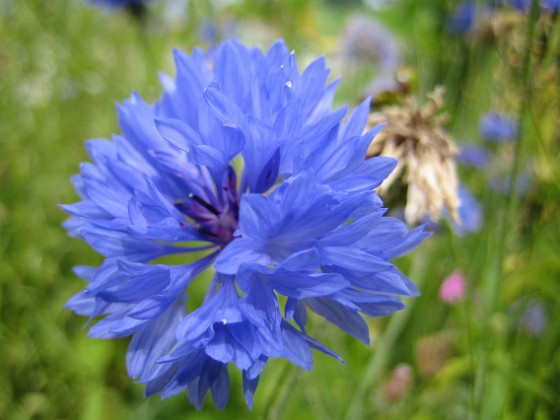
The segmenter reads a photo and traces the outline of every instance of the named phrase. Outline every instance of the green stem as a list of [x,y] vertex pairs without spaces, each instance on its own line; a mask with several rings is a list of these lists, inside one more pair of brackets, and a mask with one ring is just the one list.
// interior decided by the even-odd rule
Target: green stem
[[[505,246],[510,233],[513,222],[518,201],[516,191],[516,186],[521,164],[521,154],[526,121],[530,110],[529,105],[532,97],[531,70],[532,58],[531,49],[533,42],[536,26],[539,16],[540,4],[540,0],[534,0],[528,24],[527,33],[527,43],[523,68],[523,90],[521,107],[519,112],[517,137],[514,146],[514,155],[505,205],[506,213],[501,226],[497,252],[498,258],[494,259],[494,265],[497,266],[498,272],[501,275],[506,248]],[[493,311],[496,307],[500,285],[499,278],[493,278],[492,297],[490,307]]]
[[[362,381],[358,387],[350,404],[345,417],[346,420],[356,420],[364,418],[363,407],[363,402],[369,390],[375,387],[380,378],[384,373],[392,351],[413,310],[414,300],[412,300],[405,309],[391,316],[391,319],[370,361],[365,370]],[[416,285],[419,287],[427,265],[427,259],[422,251],[418,250],[414,259],[410,277],[415,280]]]
[[276,420],[282,417],[283,410],[290,396],[294,386],[299,378],[301,373],[299,368],[296,370],[292,364],[287,364],[280,378],[279,383],[275,388],[276,390],[270,397],[264,412],[265,413],[263,418],[267,420]]
[[[522,84],[523,88],[522,99],[518,120],[518,131],[514,146],[514,157],[511,169],[508,189],[504,204],[505,214],[501,221],[494,245],[495,254],[489,263],[485,273],[486,282],[485,287],[485,297],[484,318],[488,321],[496,311],[498,307],[503,274],[503,268],[507,245],[514,221],[518,202],[516,194],[516,185],[521,165],[521,155],[526,118],[529,111],[529,106],[532,95],[531,76],[532,57],[531,52],[537,22],[539,17],[540,5],[539,0],[533,1],[527,26],[526,43],[526,49],[523,64]],[[491,323],[486,322],[474,387],[474,404],[476,412],[480,413],[482,405],[482,399],[485,393],[485,383],[487,378],[490,355],[497,338],[491,327]]]

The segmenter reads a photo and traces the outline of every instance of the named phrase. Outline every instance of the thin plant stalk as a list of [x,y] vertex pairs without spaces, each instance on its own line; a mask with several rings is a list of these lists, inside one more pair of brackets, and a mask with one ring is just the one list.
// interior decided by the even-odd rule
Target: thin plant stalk
[[[522,98],[518,120],[518,130],[514,146],[514,157],[511,169],[507,194],[504,205],[505,213],[499,224],[499,229],[496,236],[495,251],[494,257],[489,261],[485,276],[484,292],[485,300],[484,313],[485,319],[490,320],[497,310],[499,303],[500,290],[502,285],[504,260],[506,253],[506,245],[510,236],[518,202],[516,194],[516,185],[521,165],[521,156],[526,118],[529,113],[532,94],[531,73],[532,58],[531,51],[540,9],[540,0],[533,0],[527,25],[526,48],[523,64],[523,72],[522,76],[523,88]],[[485,387],[488,376],[488,366],[491,353],[494,349],[497,337],[491,326],[491,323],[486,323],[478,366],[475,374],[474,393],[474,402],[475,412],[480,414],[483,403],[482,399],[485,394]]]
[[[390,356],[399,337],[412,313],[415,300],[410,301],[405,309],[392,315],[391,319],[388,324],[376,349],[364,371],[363,378],[357,389],[346,413],[345,420],[356,420],[364,417],[363,408],[363,402],[369,390],[375,387],[381,377],[386,370]],[[418,250],[414,259],[410,276],[419,288],[427,268],[427,259],[422,250]]]

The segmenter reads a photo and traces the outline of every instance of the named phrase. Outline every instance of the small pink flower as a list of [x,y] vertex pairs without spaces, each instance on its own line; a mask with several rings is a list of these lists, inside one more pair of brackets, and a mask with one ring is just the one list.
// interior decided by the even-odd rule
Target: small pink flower
[[465,294],[465,281],[463,276],[460,271],[455,271],[448,276],[443,282],[440,287],[439,292],[439,296],[442,301],[448,303],[452,303],[463,299]]
[[389,401],[393,402],[397,402],[401,399],[403,395],[410,387],[412,383],[413,377],[412,369],[409,365],[405,364],[399,364],[394,369],[390,378],[383,388],[386,397]]

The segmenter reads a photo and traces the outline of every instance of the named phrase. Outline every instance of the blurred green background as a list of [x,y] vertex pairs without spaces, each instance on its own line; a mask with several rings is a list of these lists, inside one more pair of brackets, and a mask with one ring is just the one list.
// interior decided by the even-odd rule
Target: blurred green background
[[[366,419],[560,418],[560,185],[559,106],[560,26],[551,15],[545,24],[508,9],[495,20],[491,37],[483,30],[451,35],[447,23],[459,2],[450,0],[338,1],[304,0],[176,1],[152,0],[142,21],[123,11],[96,10],[81,0],[0,0],[0,373],[0,419],[79,419],[230,418]],[[209,48],[226,37],[238,37],[247,44],[265,48],[280,36],[295,50],[301,67],[318,55],[325,55],[335,77],[343,76],[336,102],[355,104],[372,92],[370,81],[383,72],[376,59],[377,50],[349,65],[349,46],[362,41],[345,37],[355,16],[375,19],[392,33],[400,50],[399,66],[404,69],[411,93],[421,99],[438,83],[446,87],[448,134],[466,144],[482,145],[477,122],[484,111],[501,107],[519,118],[521,134],[516,145],[489,145],[494,170],[499,166],[507,176],[526,177],[527,188],[520,194],[500,194],[491,188],[492,171],[461,167],[461,178],[471,189],[483,208],[482,230],[459,237],[446,223],[413,254],[396,262],[419,286],[423,296],[408,302],[405,310],[385,319],[370,319],[372,346],[366,347],[316,317],[310,321],[314,335],[346,360],[346,366],[317,353],[312,371],[300,371],[284,360],[271,360],[261,379],[252,413],[245,407],[239,373],[232,370],[231,402],[221,413],[208,400],[200,413],[190,405],[185,394],[162,401],[156,396],[144,400],[142,387],[127,377],[125,360],[128,339],[105,341],[86,338],[83,318],[63,308],[66,301],[85,284],[70,271],[74,265],[99,264],[102,258],[81,241],[68,238],[60,225],[66,217],[57,205],[78,200],[69,179],[88,158],[83,141],[118,132],[114,104],[127,98],[134,89],[150,102],[157,99],[161,90],[157,75],[159,71],[174,75],[171,49]],[[457,269],[463,273],[467,290],[463,299],[452,304],[441,301],[438,290],[444,278]],[[530,34],[529,27],[547,28]]]

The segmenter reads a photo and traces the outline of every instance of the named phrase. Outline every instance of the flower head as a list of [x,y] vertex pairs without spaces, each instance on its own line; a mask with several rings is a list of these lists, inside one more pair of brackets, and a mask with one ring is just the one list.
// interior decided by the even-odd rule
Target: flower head
[[[553,12],[556,13],[560,7],[560,0],[540,0],[540,3],[539,3],[541,11]],[[529,10],[532,6],[534,0],[505,0],[509,5],[514,8],[521,11],[525,11]]]
[[484,218],[482,207],[480,203],[474,198],[470,190],[465,185],[460,185],[458,195],[460,202],[458,210],[458,222],[451,220],[451,225],[454,231],[460,236],[464,235],[471,232],[476,232],[480,230],[483,224]]
[[538,337],[543,335],[547,325],[547,314],[545,310],[544,306],[541,301],[536,300],[529,303],[529,304],[521,315],[520,320],[520,326],[527,331]]
[[[361,315],[381,316],[404,307],[395,295],[416,296],[416,287],[388,261],[412,249],[427,235],[419,228],[409,231],[401,221],[385,216],[381,201],[374,191],[395,166],[394,159],[382,157],[365,160],[366,151],[379,126],[363,133],[370,106],[366,100],[341,124],[347,109],[331,109],[336,82],[325,85],[329,72],[321,57],[300,73],[294,56],[280,40],[265,54],[236,42],[225,42],[208,56],[196,49],[191,56],[175,50],[176,78],[161,76],[164,92],[160,100],[151,106],[136,94],[117,108],[121,133],[109,140],[91,140],[87,145],[93,163],[84,163],[73,182],[83,201],[63,207],[71,216],[65,225],[71,235],[83,239],[106,258],[99,267],[77,267],[75,272],[89,282],[87,288],[72,298],[66,306],[80,314],[102,318],[89,330],[89,336],[103,338],[132,336],[127,357],[128,374],[146,385],[146,395],[162,392],[163,398],[185,391],[198,409],[209,391],[218,407],[225,407],[229,394],[228,363],[242,371],[245,398],[250,407],[260,375],[269,358],[282,357],[307,370],[312,366],[311,348],[341,358],[310,336],[306,329],[307,312],[313,311],[360,340],[368,342],[368,328]],[[187,287],[203,272],[214,273],[202,305],[190,312],[186,312]],[[174,254],[177,265],[165,264],[160,258]]]
[[410,224],[418,223],[426,214],[433,220],[438,220],[444,210],[453,220],[458,220],[457,210],[460,203],[458,196],[458,182],[454,157],[459,150],[452,140],[442,129],[442,124],[445,118],[439,112],[443,105],[443,88],[437,88],[429,97],[429,103],[420,107],[409,97],[404,105],[387,106],[370,116],[370,124],[374,126],[382,121],[387,121],[387,125],[371,144],[368,151],[368,156],[384,156],[393,157],[399,160],[395,171],[386,179],[377,191],[383,197],[401,175],[407,188],[407,197],[405,211],[405,220]]
[[388,381],[384,385],[384,393],[386,397],[390,402],[395,403],[399,402],[410,388],[413,381],[413,369],[407,364],[402,363],[398,365],[394,368]]
[[440,287],[439,292],[440,299],[444,302],[448,303],[452,303],[463,299],[465,295],[465,281],[463,276],[460,271],[455,271],[447,277],[443,282]]
[[382,72],[387,73],[391,73],[398,67],[400,60],[400,54],[397,42],[393,35],[376,20],[371,18],[361,16],[359,17],[354,17],[347,22],[341,42],[341,46],[344,57],[349,61],[361,63],[376,67]]
[[479,129],[483,138],[489,141],[498,142],[510,142],[514,140],[517,134],[517,127],[515,121],[512,119],[496,112],[488,112],[480,119]]
[[127,9],[134,13],[141,13],[144,7],[148,0],[86,0],[90,3],[95,6],[111,8],[116,9],[120,8]]
[[125,7],[130,4],[140,4],[145,3],[149,0],[86,0],[89,2],[96,5],[102,5],[112,7]]
[[456,161],[461,164],[466,166],[475,168],[482,169],[488,165],[490,160],[489,152],[485,147],[474,145],[462,145],[459,153],[456,157]]
[[450,31],[453,33],[457,33],[462,34],[468,31],[472,26],[475,20],[476,8],[476,4],[471,0],[467,0],[461,2],[453,11],[450,16],[448,23]]

